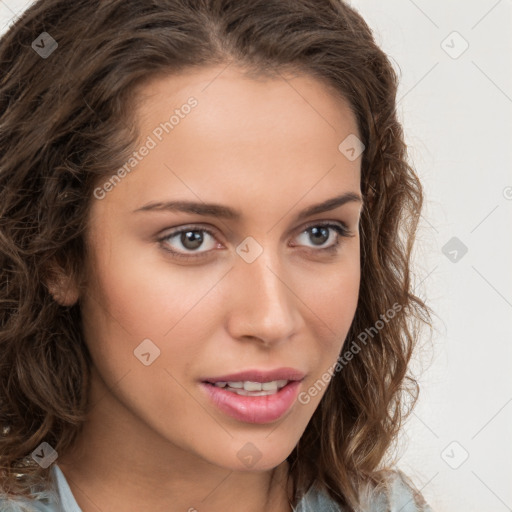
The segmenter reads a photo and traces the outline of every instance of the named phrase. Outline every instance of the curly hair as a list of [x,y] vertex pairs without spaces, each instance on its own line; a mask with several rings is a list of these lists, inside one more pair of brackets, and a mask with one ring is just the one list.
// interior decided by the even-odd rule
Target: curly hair
[[[256,74],[277,76],[285,68],[307,73],[337,91],[352,108],[365,149],[361,163],[361,189],[365,203],[361,216],[361,279],[358,306],[344,346],[354,341],[395,304],[395,315],[331,381],[304,433],[288,458],[296,502],[313,483],[324,488],[335,501],[349,510],[357,509],[364,484],[381,485],[387,470],[384,459],[417,399],[419,387],[407,368],[424,324],[431,326],[430,308],[415,294],[411,282],[411,255],[423,200],[422,185],[407,159],[405,140],[396,110],[397,74],[359,13],[340,0],[82,0],[37,0],[0,39],[0,436],[0,488],[13,495],[26,494],[36,482],[49,484],[49,468],[43,469],[28,456],[44,440],[59,453],[66,452],[80,432],[87,415],[87,393],[91,360],[82,334],[80,304],[58,304],[48,289],[49,279],[57,279],[61,270],[81,280],[87,249],[83,239],[96,181],[123,165],[135,147],[139,135],[133,113],[138,88],[154,77],[176,74],[188,68],[233,62]],[[43,59],[30,44],[45,31],[58,43],[57,50]]]

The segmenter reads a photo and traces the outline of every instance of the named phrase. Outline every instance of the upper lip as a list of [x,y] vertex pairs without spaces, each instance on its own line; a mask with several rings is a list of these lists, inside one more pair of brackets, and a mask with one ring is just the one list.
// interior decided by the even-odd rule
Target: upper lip
[[261,382],[269,382],[279,380],[298,381],[304,378],[305,374],[299,370],[288,367],[283,367],[270,370],[262,370],[252,369],[230,374],[202,379],[203,382],[215,383],[220,381],[225,382],[238,382],[242,381]]

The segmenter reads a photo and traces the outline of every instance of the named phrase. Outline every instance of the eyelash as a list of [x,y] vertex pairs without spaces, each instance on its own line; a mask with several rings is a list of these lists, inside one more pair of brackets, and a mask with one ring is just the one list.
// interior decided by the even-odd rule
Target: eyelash
[[[206,251],[195,254],[186,254],[170,249],[164,242],[176,236],[189,231],[198,232],[206,232],[215,239],[215,234],[212,230],[198,226],[188,226],[161,237],[157,240],[160,244],[162,249],[172,254],[172,256],[180,259],[187,260],[198,259],[206,255],[211,251]],[[307,226],[298,234],[302,234],[309,229],[315,227],[332,228],[338,235],[334,244],[325,248],[315,249],[309,249],[313,252],[320,253],[336,253],[340,244],[340,238],[342,237],[346,238],[355,236],[350,231],[345,224],[342,223],[338,224],[326,222],[325,223],[317,222]]]

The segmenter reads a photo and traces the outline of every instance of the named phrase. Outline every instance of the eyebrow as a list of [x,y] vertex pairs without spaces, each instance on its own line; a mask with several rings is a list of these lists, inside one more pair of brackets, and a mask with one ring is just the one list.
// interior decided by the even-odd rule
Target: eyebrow
[[[181,212],[206,216],[212,216],[234,221],[238,221],[242,216],[240,212],[227,206],[211,203],[183,201],[170,201],[166,202],[155,202],[149,203],[133,211],[133,212],[162,211]],[[297,221],[314,215],[332,210],[347,203],[354,202],[363,202],[362,198],[358,193],[348,192],[318,204],[307,207],[298,214]]]

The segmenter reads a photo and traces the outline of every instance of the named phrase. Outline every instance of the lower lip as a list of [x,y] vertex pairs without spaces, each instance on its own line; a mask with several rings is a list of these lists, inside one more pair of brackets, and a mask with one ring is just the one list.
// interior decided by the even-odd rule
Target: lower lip
[[276,393],[271,395],[259,396],[243,396],[219,387],[209,383],[202,382],[201,385],[216,406],[226,414],[242,422],[260,424],[270,423],[279,419],[291,408],[297,397],[300,385],[300,381],[291,381]]

